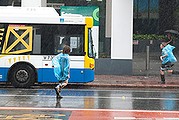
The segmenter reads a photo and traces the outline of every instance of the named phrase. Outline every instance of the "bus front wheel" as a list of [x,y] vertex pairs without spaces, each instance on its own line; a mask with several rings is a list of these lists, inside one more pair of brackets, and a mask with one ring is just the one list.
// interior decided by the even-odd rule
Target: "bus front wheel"
[[36,72],[34,68],[30,65],[26,63],[22,62],[23,63],[17,63],[13,65],[10,69],[8,73],[8,79],[14,87],[23,88],[28,88],[35,83],[36,77]]

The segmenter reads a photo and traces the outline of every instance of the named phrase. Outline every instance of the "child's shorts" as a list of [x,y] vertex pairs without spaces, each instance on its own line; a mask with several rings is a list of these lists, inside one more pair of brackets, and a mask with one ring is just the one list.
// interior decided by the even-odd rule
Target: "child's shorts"
[[174,64],[170,62],[168,62],[166,63],[161,65],[161,70],[164,71],[168,70],[172,70],[172,67]]

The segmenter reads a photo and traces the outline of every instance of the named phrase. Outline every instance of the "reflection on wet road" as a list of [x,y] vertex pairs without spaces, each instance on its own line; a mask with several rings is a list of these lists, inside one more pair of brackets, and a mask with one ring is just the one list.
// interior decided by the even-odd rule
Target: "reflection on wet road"
[[53,89],[23,89],[5,88],[1,88],[0,91],[0,100],[1,98],[0,106],[3,107],[42,107],[55,108],[60,107],[65,108],[69,108],[92,109],[107,109],[130,110],[157,110],[178,111],[179,109],[179,92],[176,90],[148,90],[142,89],[140,90],[136,89],[132,90],[132,89],[111,90],[83,89],[64,89],[62,92],[63,99],[59,100],[56,100],[55,93]]

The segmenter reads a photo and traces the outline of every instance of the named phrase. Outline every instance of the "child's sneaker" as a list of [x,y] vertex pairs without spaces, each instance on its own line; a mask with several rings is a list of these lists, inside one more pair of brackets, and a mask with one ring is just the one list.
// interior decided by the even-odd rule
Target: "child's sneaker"
[[165,84],[165,81],[160,81],[159,84]]

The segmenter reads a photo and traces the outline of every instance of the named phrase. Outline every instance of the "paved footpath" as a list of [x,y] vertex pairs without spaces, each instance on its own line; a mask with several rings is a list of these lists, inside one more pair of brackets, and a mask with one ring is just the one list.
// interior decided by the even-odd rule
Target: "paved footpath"
[[85,86],[102,87],[139,87],[137,88],[141,87],[160,88],[179,88],[179,76],[171,76],[167,75],[166,78],[166,84],[160,84],[160,76],[125,76],[109,75],[95,75],[95,80],[93,82],[82,84],[80,84]]

